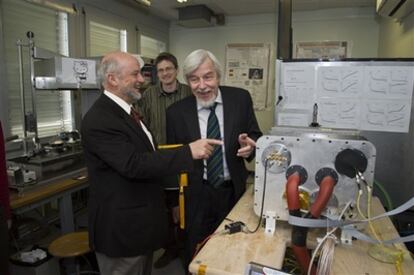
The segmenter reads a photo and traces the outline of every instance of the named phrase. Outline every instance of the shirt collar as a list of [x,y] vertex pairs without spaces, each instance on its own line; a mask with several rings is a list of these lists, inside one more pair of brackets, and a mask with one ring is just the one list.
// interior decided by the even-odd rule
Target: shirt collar
[[[218,105],[223,104],[222,97],[220,89],[218,89],[218,93],[216,98],[214,102],[216,102]],[[199,111],[203,109],[208,109],[210,108],[206,108],[200,105],[199,104],[197,100],[197,110]]]
[[176,90],[172,92],[168,93],[163,90],[161,82],[158,83],[160,89],[159,90],[159,96],[167,96],[172,95],[178,92],[179,86],[180,84],[178,80],[176,80],[177,84],[176,86]]
[[121,98],[114,94],[106,90],[105,89],[104,94],[107,96],[117,104],[128,114],[130,114],[131,109],[131,105],[129,104]]

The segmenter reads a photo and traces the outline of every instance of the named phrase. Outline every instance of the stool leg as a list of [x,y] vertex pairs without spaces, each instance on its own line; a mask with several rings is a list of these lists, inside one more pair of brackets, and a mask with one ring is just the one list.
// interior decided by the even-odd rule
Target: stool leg
[[80,264],[78,259],[75,259],[76,263],[75,262],[76,266],[76,274],[79,275],[81,274],[80,269]]

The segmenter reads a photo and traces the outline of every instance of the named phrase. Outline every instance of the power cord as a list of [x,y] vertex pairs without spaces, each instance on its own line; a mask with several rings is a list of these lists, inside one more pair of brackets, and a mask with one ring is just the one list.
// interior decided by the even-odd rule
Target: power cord
[[245,231],[246,233],[250,233],[251,234],[256,233],[259,228],[261,225],[263,216],[264,206],[265,195],[267,179],[267,169],[269,158],[266,158],[265,163],[264,174],[264,178],[262,196],[261,208],[260,212],[258,224],[254,230],[250,230],[246,225]]

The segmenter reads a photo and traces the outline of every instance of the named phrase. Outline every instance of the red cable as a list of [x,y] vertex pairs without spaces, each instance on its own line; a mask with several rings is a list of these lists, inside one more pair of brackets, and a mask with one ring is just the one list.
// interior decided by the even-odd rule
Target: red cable
[[[307,274],[307,273],[309,266],[311,257],[306,247],[294,245],[292,243],[292,249],[297,260],[300,266],[301,266],[302,274]],[[311,269],[311,275],[315,275],[317,270],[317,269],[315,265],[313,265]]]
[[296,172],[291,175],[288,178],[286,185],[286,192],[288,208],[290,210],[299,210],[300,208],[299,192],[300,178],[299,173]]
[[[330,176],[325,176],[321,182],[319,191],[316,200],[311,207],[310,212],[313,218],[319,218],[321,212],[325,209],[327,204],[329,200],[332,195],[335,182],[334,178]],[[286,185],[287,200],[288,206],[289,211],[296,210],[300,210],[299,190],[300,178],[298,173],[293,173],[288,179]],[[303,272],[305,272],[308,270],[310,262],[310,256],[306,246],[299,246],[293,243],[292,244],[292,249],[297,260]],[[311,274],[315,275],[317,270],[315,264],[311,268]]]
[[332,195],[335,183],[335,179],[333,177],[329,176],[325,176],[322,180],[320,184],[320,188],[317,197],[315,201],[312,205],[310,211],[311,214],[313,218],[319,218],[322,211],[325,209],[328,202]]

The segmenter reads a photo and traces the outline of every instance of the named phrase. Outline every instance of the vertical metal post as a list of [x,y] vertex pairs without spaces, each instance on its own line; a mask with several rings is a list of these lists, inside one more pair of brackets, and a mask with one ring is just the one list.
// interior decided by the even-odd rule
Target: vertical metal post
[[39,144],[37,120],[36,99],[35,87],[34,68],[34,49],[35,45],[33,40],[34,34],[30,31],[26,34],[29,40],[29,50],[30,70],[31,94],[32,104],[33,121],[34,125],[34,132],[35,134],[34,139],[36,148]]
[[279,0],[278,13],[278,34],[277,41],[277,58],[286,60],[292,58],[292,0]]
[[20,90],[21,110],[23,126],[23,147],[24,155],[27,155],[28,152],[27,147],[27,128],[26,115],[25,94],[24,89],[23,68],[22,49],[23,45],[21,40],[17,40],[18,59],[19,71],[19,86]]

